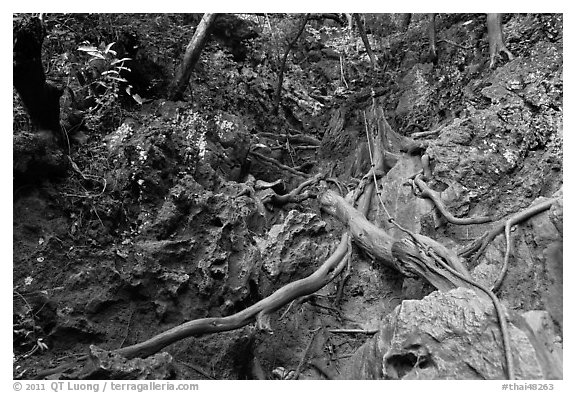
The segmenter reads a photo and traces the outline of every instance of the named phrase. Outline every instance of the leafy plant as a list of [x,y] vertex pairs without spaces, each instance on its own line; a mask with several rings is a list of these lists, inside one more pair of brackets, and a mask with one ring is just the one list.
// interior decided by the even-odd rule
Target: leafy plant
[[[98,48],[89,44],[81,46],[77,50],[87,53],[91,57],[88,61],[93,71],[92,76],[96,78],[90,83],[95,87],[100,87],[104,89],[103,93],[98,94],[94,94],[97,103],[103,107],[106,103],[112,100],[117,100],[121,86],[124,86],[125,92],[141,105],[142,101],[138,95],[131,92],[132,87],[124,77],[121,76],[122,72],[131,72],[130,68],[125,66],[125,62],[133,59],[126,57],[119,59],[117,57],[117,52],[112,49],[114,42],[102,47]],[[93,89],[94,92],[99,89]]]
[[84,42],[77,50],[86,53],[89,57],[86,65],[80,74],[80,78],[86,79],[81,84],[87,84],[89,88],[89,94],[87,98],[94,100],[95,105],[90,108],[86,119],[87,123],[94,123],[95,128],[106,124],[109,119],[114,127],[121,117],[120,95],[124,93],[132,98],[137,104],[142,104],[142,98],[137,94],[132,92],[132,87],[123,75],[130,72],[130,68],[126,66],[126,62],[131,61],[129,57],[117,58],[117,52],[111,48],[116,43],[103,44],[98,47],[92,45],[88,42]]

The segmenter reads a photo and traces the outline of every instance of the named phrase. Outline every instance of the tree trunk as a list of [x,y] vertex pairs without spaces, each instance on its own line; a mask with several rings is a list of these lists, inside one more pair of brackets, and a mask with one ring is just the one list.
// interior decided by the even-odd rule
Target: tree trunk
[[301,25],[299,30],[293,40],[289,43],[282,60],[279,70],[278,83],[275,96],[275,100],[273,110],[273,114],[277,115],[278,113],[281,97],[282,88],[284,73],[288,56],[293,47],[304,30],[310,14],[305,14]]
[[434,13],[430,13],[429,16],[428,34],[429,42],[429,59],[435,64],[437,63],[437,59],[436,36],[435,24],[436,14]]
[[210,30],[214,23],[218,14],[212,13],[205,13],[198,25],[192,38],[187,46],[182,65],[177,76],[173,82],[169,98],[173,101],[182,99],[185,90],[195,65],[199,58],[209,36]]
[[27,17],[15,23],[14,30],[13,65],[13,84],[21,99],[33,123],[42,131],[50,131],[57,139],[60,134],[60,105],[59,101],[63,91],[46,82],[46,78],[41,59],[41,50],[45,32],[40,19],[35,17],[31,18]]
[[377,61],[375,56],[372,50],[365,31],[364,27],[360,18],[360,15],[354,12],[353,17],[355,21],[362,40],[366,49],[366,50],[371,62],[374,69],[377,69]]
[[412,17],[412,13],[402,13],[400,19],[400,28],[402,32],[406,32],[408,30]]
[[510,61],[514,58],[514,57],[510,51],[509,51],[504,42],[502,28],[502,14],[496,13],[487,13],[487,24],[489,44],[490,54],[490,69],[494,66],[496,62],[496,57],[502,52],[506,53]]

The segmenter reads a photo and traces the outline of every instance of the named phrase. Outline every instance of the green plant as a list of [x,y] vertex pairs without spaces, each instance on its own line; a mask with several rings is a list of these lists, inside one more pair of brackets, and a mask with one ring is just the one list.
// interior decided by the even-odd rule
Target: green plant
[[92,45],[88,42],[84,42],[77,50],[86,53],[89,57],[85,66],[81,72],[81,77],[85,79],[84,83],[88,84],[89,90],[89,95],[87,98],[94,100],[95,105],[91,107],[87,116],[87,123],[93,120],[95,124],[102,123],[106,123],[105,118],[110,118],[114,124],[115,113],[120,114],[117,118],[121,117],[121,108],[119,98],[124,92],[139,104],[142,104],[142,98],[137,94],[132,92],[132,87],[123,75],[132,71],[125,64],[132,59],[127,57],[121,58],[117,58],[117,52],[111,48],[115,43],[113,42],[106,45],[102,44],[98,47]]

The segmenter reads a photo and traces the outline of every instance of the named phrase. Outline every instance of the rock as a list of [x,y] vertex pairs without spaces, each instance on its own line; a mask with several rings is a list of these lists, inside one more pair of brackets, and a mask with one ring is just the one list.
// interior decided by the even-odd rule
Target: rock
[[[511,240],[512,244],[508,270],[499,290],[499,296],[509,300],[511,307],[518,310],[545,310],[549,312],[553,320],[562,328],[563,323],[562,300],[563,281],[562,276],[563,271],[562,256],[562,234],[557,228],[553,220],[561,227],[562,219],[558,214],[559,204],[555,204],[551,209],[534,216],[517,226],[511,233]],[[487,286],[491,286],[499,275],[503,263],[506,246],[503,234],[495,238],[493,242],[488,246],[479,265],[473,270],[473,277]],[[537,199],[534,204],[541,203],[543,199]]]
[[[421,198],[415,196],[411,187],[404,184],[409,177],[421,170],[422,166],[420,161],[420,157],[412,156],[403,156],[398,161],[396,165],[387,173],[385,178],[382,182],[382,193],[386,208],[391,216],[395,218],[401,226],[416,233],[421,233],[427,216],[434,212],[434,208],[432,202],[427,199]],[[373,198],[372,204],[376,209],[376,214],[375,223],[396,238],[400,238],[406,235],[395,226],[389,222],[389,217],[384,211],[376,194]]]
[[[341,378],[346,379],[502,379],[506,377],[504,370],[505,363],[500,329],[492,303],[481,298],[473,291],[461,287],[445,293],[435,292],[421,300],[406,300],[391,313],[384,318],[379,332],[358,349],[342,371]],[[508,323],[511,345],[516,368],[516,379],[542,379],[544,374],[535,350],[526,335],[512,324]]]
[[53,349],[69,349],[80,343],[89,343],[100,342],[105,336],[105,332],[83,316],[75,316],[66,309],[59,309],[57,313],[58,317],[57,323],[49,334],[49,338],[53,344]]
[[[281,224],[275,225],[269,230],[267,239],[258,242],[259,250],[264,257],[262,269],[267,273],[269,279],[276,284],[287,283],[306,276],[312,272],[316,265],[316,260],[320,263],[328,256],[329,248],[314,239],[325,233],[326,223],[313,213],[301,213],[292,209]],[[269,289],[264,289],[262,293],[268,293]]]
[[[135,241],[133,254],[136,265],[130,269],[130,285],[141,294],[154,299],[157,315],[166,320],[205,316],[209,313],[225,314],[235,311],[251,296],[260,270],[261,256],[252,236],[265,229],[266,219],[262,216],[254,199],[246,197],[235,198],[231,192],[215,194],[203,188],[190,177],[186,177],[170,190],[168,198],[156,216],[149,219],[151,223]],[[228,192],[235,187],[227,182],[224,187]]]
[[562,379],[563,371],[563,358],[562,339],[556,334],[554,324],[548,312],[534,310],[522,314],[522,318],[530,329],[529,337],[532,343],[537,350],[537,354],[539,358],[540,363],[544,368],[546,373],[545,375],[546,379]]
[[396,116],[402,116],[416,111],[419,109],[428,109],[429,103],[432,93],[432,84],[427,80],[431,75],[433,65],[429,63],[427,64],[416,64],[400,82],[404,92],[401,96],[395,111]]
[[103,350],[91,344],[89,354],[89,361],[78,377],[80,379],[132,380],[161,380],[172,379],[175,375],[172,356],[165,352],[155,354],[145,359],[136,358],[129,360],[114,352]]
[[154,241],[156,240],[144,240],[140,241],[135,244],[135,251],[146,256],[146,258],[153,259],[157,264],[170,266],[186,260],[194,250],[197,245],[196,241],[191,238],[189,239],[165,240]]

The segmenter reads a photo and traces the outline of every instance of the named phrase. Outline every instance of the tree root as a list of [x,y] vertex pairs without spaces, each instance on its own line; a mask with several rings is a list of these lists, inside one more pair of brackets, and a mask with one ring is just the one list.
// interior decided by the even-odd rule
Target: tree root
[[472,46],[468,46],[462,45],[450,40],[446,39],[441,39],[436,42],[438,43],[443,43],[441,42],[447,43],[454,46],[458,47],[465,50],[470,50],[474,48]]
[[469,284],[480,290],[489,297],[493,304],[495,309],[502,335],[503,345],[506,364],[506,370],[508,379],[513,380],[515,379],[515,375],[514,366],[507,323],[507,322],[504,310],[499,300],[492,291],[471,279],[468,278],[462,275],[447,264],[439,257],[431,253],[432,256],[441,266]]
[[284,205],[288,203],[299,203],[315,195],[307,191],[308,192],[301,193],[304,188],[314,184],[318,182],[326,176],[320,173],[309,179],[304,181],[297,187],[289,193],[284,195],[271,194],[265,197],[262,201],[264,204],[269,202],[275,205]]
[[[486,296],[493,302],[502,331],[504,348],[507,366],[507,372],[510,379],[514,379],[514,372],[505,315],[502,307],[495,295],[488,289],[473,281],[468,273],[454,253],[448,250],[442,245],[427,237],[409,232],[412,239],[407,238],[397,241],[391,239],[389,235],[355,213],[353,208],[329,190],[320,199],[324,210],[336,216],[347,225],[354,240],[371,256],[375,259],[384,262],[388,265],[405,274],[411,276],[415,273],[425,279],[441,291],[445,291],[458,287],[463,287],[482,291],[478,295]],[[419,250],[426,248],[433,261]],[[442,259],[450,260],[451,266]],[[438,263],[443,269],[438,268],[434,262]]]
[[506,221],[504,228],[506,243],[506,251],[502,268],[500,273],[491,290],[493,291],[497,291],[502,283],[506,274],[512,245],[510,238],[511,227],[535,215],[547,210],[552,206],[556,199],[551,199],[551,200],[541,203],[516,214]]
[[[458,252],[458,255],[467,258],[471,258],[471,262],[473,263],[477,262],[484,252],[489,244],[501,233],[505,230],[507,221],[499,221],[495,227],[485,233],[479,238]],[[518,213],[508,220],[513,221],[510,225],[510,227],[534,215],[544,211],[551,207],[551,206],[558,198],[554,198],[549,200],[528,208],[522,212]]]
[[424,131],[413,133],[409,136],[414,139],[425,138],[425,137],[437,135],[441,130],[438,128],[437,129],[426,131]]
[[334,334],[361,334],[372,335],[377,333],[380,331],[377,329],[368,330],[362,329],[331,329],[327,331]]
[[[116,350],[115,352],[129,359],[138,357],[143,358],[153,355],[167,346],[185,338],[212,333],[234,330],[256,321],[259,328],[267,329],[269,315],[294,299],[314,293],[333,280],[346,266],[346,258],[349,240],[349,234],[343,234],[340,243],[333,253],[314,273],[307,277],[288,284],[266,298],[235,314],[225,317],[205,318],[189,321],[157,335],[143,342]],[[36,379],[40,379],[56,373],[65,371],[88,359],[86,355],[74,361],[53,369],[43,371],[37,374]]]
[[291,144],[296,144],[300,143],[319,147],[322,143],[318,140],[310,136],[301,134],[294,135],[286,134],[279,134],[263,132],[256,135],[260,137],[272,139],[279,141],[285,142],[287,140]]
[[341,196],[346,196],[346,192],[344,191],[346,188],[346,187],[342,185],[342,184],[338,179],[334,178],[326,178],[325,181],[328,182],[334,183],[337,187],[339,191]]
[[[116,353],[129,359],[137,357],[145,358],[154,354],[171,344],[188,337],[233,330],[255,322],[259,329],[270,330],[269,319],[271,314],[294,300],[314,293],[326,285],[339,275],[351,260],[351,238],[372,258],[389,266],[410,277],[421,276],[441,291],[447,291],[457,287],[473,289],[481,296],[486,296],[493,302],[502,332],[506,363],[506,370],[510,378],[514,379],[514,371],[506,322],[504,311],[496,296],[488,289],[473,281],[457,255],[439,243],[425,236],[413,233],[399,226],[389,214],[389,220],[408,235],[399,240],[393,238],[385,231],[377,227],[366,219],[373,193],[377,185],[377,174],[382,172],[384,163],[381,149],[384,130],[379,127],[375,137],[374,156],[370,150],[372,165],[369,174],[363,178],[362,195],[351,202],[358,200],[357,208],[331,190],[324,191],[318,198],[322,210],[336,217],[348,227],[348,232],[342,235],[340,243],[329,258],[310,276],[288,284],[244,310],[226,317],[212,317],[193,320],[182,324],[157,335],[143,342],[115,350]],[[249,152],[253,155],[307,179],[289,194],[288,200],[300,196],[303,188],[317,182],[326,176],[321,174],[312,177],[284,165],[275,160],[255,152]],[[504,224],[498,225],[499,232],[519,222],[550,207],[553,199],[514,216]],[[417,175],[415,181],[423,183],[418,185],[424,192],[427,186]],[[383,121],[382,112],[377,122]],[[49,372],[44,372],[38,375],[47,376]],[[306,352],[300,364],[305,362]],[[383,204],[378,190],[379,201]],[[79,360],[85,360],[89,357],[85,356]],[[67,364],[64,369],[69,368],[71,364]],[[311,347],[312,339],[307,347]]]
[[432,172],[430,166],[430,158],[428,154],[424,154],[421,158],[421,163],[423,168],[424,180],[431,180],[432,178]]
[[339,245],[332,255],[327,259],[321,267],[308,277],[292,282],[281,288],[268,297],[237,313],[226,317],[214,318],[203,318],[187,322],[157,335],[144,342],[120,349],[115,352],[129,359],[137,357],[144,358],[156,353],[168,345],[188,337],[237,329],[257,320],[260,328],[266,328],[266,317],[284,305],[297,298],[317,291],[335,278],[345,266],[345,257],[348,246],[348,235],[344,234]]
[[449,222],[456,225],[461,225],[480,224],[490,222],[494,220],[490,217],[484,216],[477,217],[459,218],[455,217],[447,210],[442,201],[440,195],[437,191],[432,190],[422,179],[422,175],[417,175],[413,181],[420,190],[420,196],[426,197],[432,201],[439,211],[446,219]]
[[254,151],[251,151],[248,153],[262,160],[273,164],[281,169],[285,170],[295,175],[300,176],[306,178],[310,177],[309,175],[303,172],[301,172],[291,167],[287,166],[272,158],[266,156]]

